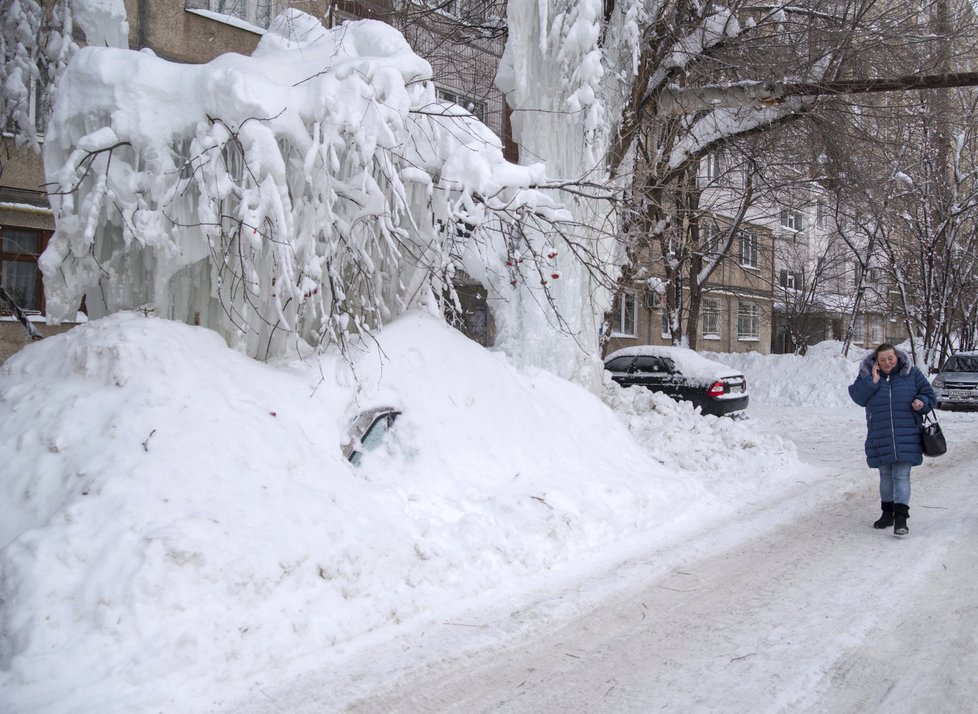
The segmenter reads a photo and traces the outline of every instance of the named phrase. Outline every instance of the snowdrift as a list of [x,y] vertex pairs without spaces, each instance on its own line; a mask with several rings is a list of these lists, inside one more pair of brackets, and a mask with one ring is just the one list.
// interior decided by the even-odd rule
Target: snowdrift
[[[383,330],[378,343],[363,347],[352,366],[335,354],[271,366],[242,356],[208,329],[122,312],[30,346],[0,367],[0,688],[4,711],[190,711],[240,692],[244,682],[271,676],[292,659],[431,618],[477,595],[524,588],[558,565],[726,502],[734,494],[778,483],[795,454],[778,440],[758,440],[744,423],[705,417],[658,395],[606,386],[619,414],[588,392],[545,371],[517,371],[503,355],[485,350],[431,315],[411,312]],[[384,404],[404,411],[388,441],[354,468],[340,454],[348,425],[359,410]],[[715,473],[751,459],[753,477],[716,484]]]

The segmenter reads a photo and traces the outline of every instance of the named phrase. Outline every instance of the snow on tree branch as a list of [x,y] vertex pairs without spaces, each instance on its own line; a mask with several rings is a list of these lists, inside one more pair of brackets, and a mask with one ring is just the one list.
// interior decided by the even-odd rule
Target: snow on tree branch
[[537,221],[552,226],[569,218],[559,205],[528,186],[546,183],[542,165],[516,166],[504,161],[499,140],[465,110],[437,101],[429,65],[413,53],[397,31],[379,22],[359,21],[328,31],[310,17],[292,9],[278,18],[251,57],[224,55],[205,65],[180,65],[146,54],[108,48],[84,48],[77,53],[62,84],[44,154],[58,227],[41,261],[49,315],[58,320],[72,313],[84,294],[92,317],[145,306],[159,315],[213,328],[238,348],[263,359],[283,354],[299,341],[349,349],[352,335],[372,331],[405,310],[451,292],[451,277],[462,265],[509,288],[505,264],[514,223]]

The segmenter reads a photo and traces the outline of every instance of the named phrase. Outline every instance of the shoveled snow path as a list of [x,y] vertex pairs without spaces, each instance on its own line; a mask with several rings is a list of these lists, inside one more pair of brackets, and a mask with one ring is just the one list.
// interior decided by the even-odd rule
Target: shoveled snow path
[[877,514],[876,479],[861,457],[863,422],[858,409],[820,410],[815,424],[812,409],[751,409],[759,427],[793,438],[812,469],[804,481],[778,499],[748,505],[716,526],[725,530],[719,548],[708,533],[631,557],[559,591],[552,589],[529,604],[498,602],[493,607],[401,641],[398,647],[355,653],[329,675],[293,685],[258,704],[253,711],[448,712],[633,712],[662,711],[773,712],[969,711],[978,699],[978,558],[978,438],[978,414],[940,414],[953,450],[915,470],[909,537],[901,538],[868,527]]

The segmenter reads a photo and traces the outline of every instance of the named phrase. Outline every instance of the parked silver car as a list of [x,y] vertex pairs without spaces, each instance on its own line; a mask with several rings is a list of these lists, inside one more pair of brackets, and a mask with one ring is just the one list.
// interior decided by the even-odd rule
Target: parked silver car
[[932,384],[938,396],[938,407],[942,409],[978,409],[978,352],[958,352],[952,356],[945,362],[940,371],[932,380]]

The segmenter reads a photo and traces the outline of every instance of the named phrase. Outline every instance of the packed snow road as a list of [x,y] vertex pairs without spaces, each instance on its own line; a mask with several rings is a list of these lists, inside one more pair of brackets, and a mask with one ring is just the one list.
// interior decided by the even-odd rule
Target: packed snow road
[[902,538],[869,527],[878,514],[876,479],[862,458],[863,423],[860,409],[777,408],[751,410],[759,429],[777,432],[795,441],[802,459],[811,466],[793,487],[775,499],[743,504],[734,517],[721,519],[693,538],[634,555],[589,577],[542,593],[532,604],[502,602],[389,646],[355,653],[328,675],[294,683],[284,692],[263,692],[253,711],[446,712],[864,712],[973,712],[978,696],[978,448],[978,414],[940,414],[951,451],[914,470],[909,536]]

